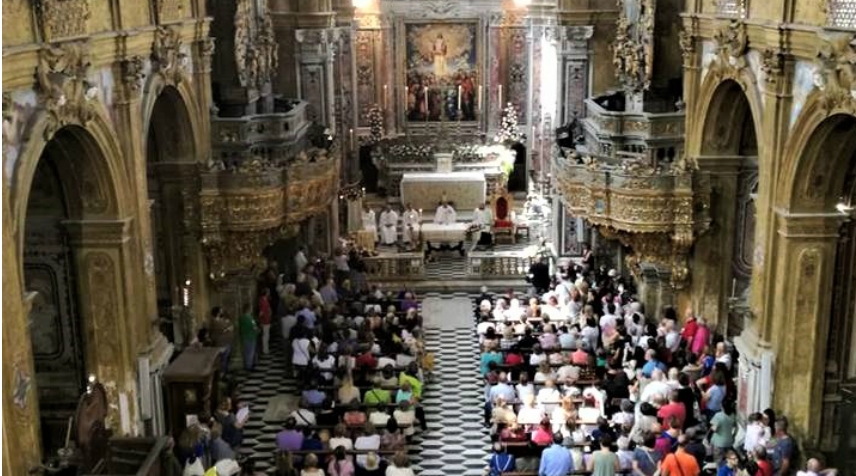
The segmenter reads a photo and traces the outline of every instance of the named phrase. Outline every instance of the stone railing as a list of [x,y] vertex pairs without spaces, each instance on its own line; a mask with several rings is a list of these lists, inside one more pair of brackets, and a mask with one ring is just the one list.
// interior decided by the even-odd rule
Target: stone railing
[[496,252],[485,251],[485,252],[474,251],[468,254],[467,261],[467,275],[485,278],[496,278],[523,277],[527,275],[531,265],[536,261],[537,257],[529,255],[523,252],[516,251]]
[[649,158],[660,160],[670,160],[683,155],[684,124],[685,116],[683,112],[629,112],[609,110],[599,105],[596,98],[586,99],[587,117],[582,121],[586,136],[586,143],[592,153],[608,156],[615,156],[623,151],[643,154]]
[[556,173],[556,186],[569,212],[574,216],[583,218],[599,228],[604,235],[618,239],[634,251],[628,258],[628,263],[638,270],[640,263],[652,263],[671,268],[673,286],[684,287],[689,271],[686,264],[687,254],[698,235],[706,231],[709,226],[710,191],[703,176],[681,161],[668,167],[647,166],[635,161],[609,164],[586,158],[576,161],[557,158],[554,162]]
[[835,28],[850,29],[856,29],[856,0],[828,0],[827,9],[827,26]]
[[715,3],[717,15],[722,16],[742,18],[746,18],[749,10],[748,0],[716,0]]
[[292,158],[305,148],[306,135],[310,125],[306,114],[307,102],[298,101],[293,103],[289,111],[234,117],[211,117],[212,160],[222,162],[227,168],[243,161],[259,157],[271,161],[286,160]]
[[425,271],[424,254],[420,252],[411,252],[409,253],[399,253],[392,255],[381,255],[372,257],[364,258],[367,277],[371,279],[381,280],[386,279],[419,279],[423,277]]

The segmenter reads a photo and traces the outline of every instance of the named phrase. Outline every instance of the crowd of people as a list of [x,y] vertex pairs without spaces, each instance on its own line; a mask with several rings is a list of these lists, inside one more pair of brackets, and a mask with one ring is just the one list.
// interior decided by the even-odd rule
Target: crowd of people
[[593,269],[590,253],[584,262],[561,268],[553,277],[539,267],[531,276],[532,289],[524,296],[512,290],[498,296],[484,290],[477,303],[476,326],[481,349],[480,370],[485,382],[485,424],[489,426],[495,448],[486,471],[491,476],[512,472],[546,476],[562,476],[575,471],[589,471],[596,476],[628,474],[640,476],[691,476],[701,474],[765,476],[794,474],[796,443],[788,433],[788,419],[769,410],[752,416],[747,430],[739,433],[736,416],[735,355],[727,342],[710,328],[704,318],[687,309],[680,323],[676,309],[665,308],[659,316],[646,316],[644,306],[635,299],[632,286],[613,270]]
[[[416,432],[428,428],[421,402],[426,372],[430,372],[431,355],[424,348],[420,307],[415,294],[405,289],[386,293],[366,282],[361,262],[363,252],[348,245],[337,251],[332,260],[307,258],[304,247],[294,257],[296,273],[290,281],[273,264],[259,276],[258,303],[246,306],[236,325],[244,371],[254,371],[260,355],[273,352],[272,338],[282,340],[283,354],[271,357],[284,360],[288,373],[296,380],[295,407],[284,417],[281,430],[275,436],[276,454],[270,455],[278,475],[322,476],[413,476],[408,457],[408,443]],[[254,463],[243,446],[243,427],[249,417],[236,398],[223,397],[214,416],[202,415],[189,421],[175,449],[168,474],[253,474]],[[213,345],[224,342],[206,329],[200,331],[198,345]],[[226,318],[218,307],[212,311],[212,327]],[[224,357],[223,372],[228,371],[228,357]],[[232,351],[231,345],[224,345],[224,355]],[[268,375],[264,378],[286,378],[282,375]]]

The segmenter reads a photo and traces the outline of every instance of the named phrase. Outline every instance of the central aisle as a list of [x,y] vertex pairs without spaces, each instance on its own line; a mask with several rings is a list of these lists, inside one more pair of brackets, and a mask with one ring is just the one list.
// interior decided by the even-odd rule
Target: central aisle
[[422,310],[425,328],[426,348],[435,355],[435,366],[433,372],[433,381],[427,384],[423,400],[430,431],[422,437],[420,460],[417,467],[419,476],[481,476],[485,467],[489,440],[487,429],[483,427],[483,389],[478,371],[479,356],[473,318],[473,301],[468,293],[429,293],[423,295]]

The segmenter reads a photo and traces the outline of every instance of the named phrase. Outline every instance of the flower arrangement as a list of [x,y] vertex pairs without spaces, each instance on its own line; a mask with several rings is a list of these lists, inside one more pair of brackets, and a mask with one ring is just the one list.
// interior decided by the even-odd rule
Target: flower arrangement
[[403,144],[394,144],[389,146],[386,155],[396,158],[396,161],[422,163],[434,161],[434,148],[427,145],[418,145],[405,143]]
[[384,131],[383,128],[383,124],[384,120],[382,111],[377,105],[373,105],[368,111],[368,118],[370,134],[369,138],[370,144],[375,144],[382,140]]
[[499,143],[510,144],[521,142],[523,138],[518,122],[519,113],[517,109],[513,104],[509,102],[503,111],[502,116],[500,129],[495,139],[495,141]]
[[504,175],[509,176],[513,170],[516,156],[516,153],[511,149],[502,145],[492,145],[488,146],[481,146],[477,148],[477,154],[486,161],[498,160],[500,169]]

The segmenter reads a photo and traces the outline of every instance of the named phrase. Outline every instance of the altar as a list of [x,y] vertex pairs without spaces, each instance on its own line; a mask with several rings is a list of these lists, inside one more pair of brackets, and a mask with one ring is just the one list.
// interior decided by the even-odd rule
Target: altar
[[460,212],[473,210],[486,201],[486,178],[483,172],[409,172],[403,174],[400,185],[401,204],[412,204],[415,209],[435,210],[444,195],[453,203],[455,209]]

